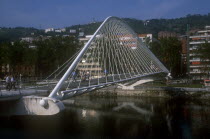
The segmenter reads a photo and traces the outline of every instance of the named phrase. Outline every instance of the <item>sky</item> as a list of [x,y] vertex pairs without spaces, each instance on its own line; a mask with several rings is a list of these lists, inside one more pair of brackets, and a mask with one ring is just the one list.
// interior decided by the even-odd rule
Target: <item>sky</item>
[[210,13],[210,0],[0,0],[0,27],[15,27],[20,26],[24,27],[47,28],[51,27],[56,28],[60,28],[80,24],[86,24],[95,21],[103,21],[106,17],[111,16],[116,16],[122,18],[134,18],[144,20],[152,19],[157,18],[172,18],[183,17],[189,14],[206,14]]

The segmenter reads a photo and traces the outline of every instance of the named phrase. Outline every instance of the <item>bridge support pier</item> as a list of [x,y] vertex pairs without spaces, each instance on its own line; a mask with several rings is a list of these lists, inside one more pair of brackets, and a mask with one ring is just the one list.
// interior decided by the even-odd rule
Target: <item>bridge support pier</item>
[[[1,108],[0,113],[0,115],[53,115],[57,114],[65,109],[65,108],[64,104],[60,101],[52,98],[43,97],[35,96],[26,96],[14,101],[5,101],[0,103],[5,103],[4,106],[6,107]],[[40,105],[40,101],[44,99],[45,105]]]

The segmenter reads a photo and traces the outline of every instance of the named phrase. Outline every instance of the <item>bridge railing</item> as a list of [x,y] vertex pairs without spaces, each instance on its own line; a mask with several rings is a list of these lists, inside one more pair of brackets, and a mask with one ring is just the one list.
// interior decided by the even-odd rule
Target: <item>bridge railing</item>
[[3,91],[11,91],[9,90],[13,91],[24,90],[31,89],[35,89],[39,90],[41,89],[45,90],[43,89],[49,90],[53,88],[58,81],[56,80],[39,80],[41,81],[34,80],[28,81],[30,80],[24,81],[17,80],[17,81],[13,83],[15,84],[11,83],[8,86],[5,80],[1,80],[0,83],[0,89],[1,93]]

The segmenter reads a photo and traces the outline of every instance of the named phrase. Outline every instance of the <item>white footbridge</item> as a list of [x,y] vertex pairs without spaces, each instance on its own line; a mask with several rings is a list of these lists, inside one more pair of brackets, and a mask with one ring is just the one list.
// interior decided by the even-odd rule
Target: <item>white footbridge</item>
[[[118,84],[124,89],[134,89],[134,86],[141,84],[145,82],[153,81],[153,79],[148,79],[140,80],[143,78],[153,76],[162,75],[166,76],[169,72],[166,68],[154,55],[142,41],[138,37],[136,33],[123,21],[119,18],[115,17],[109,17],[105,19],[105,20],[96,31],[89,41],[70,59],[64,63],[61,67],[54,72],[45,80],[41,82],[36,82],[36,85],[25,88],[25,90],[45,90],[49,93],[49,97],[38,97],[37,101],[33,101],[32,106],[28,107],[29,111],[32,108],[31,113],[37,114],[40,108],[43,113],[45,108],[47,112],[52,106],[57,108],[53,113],[57,113],[65,108],[62,104],[62,101],[71,97],[92,91],[112,85]],[[138,81],[132,85],[128,86],[128,82],[134,81]],[[39,105],[35,110],[34,105]]]

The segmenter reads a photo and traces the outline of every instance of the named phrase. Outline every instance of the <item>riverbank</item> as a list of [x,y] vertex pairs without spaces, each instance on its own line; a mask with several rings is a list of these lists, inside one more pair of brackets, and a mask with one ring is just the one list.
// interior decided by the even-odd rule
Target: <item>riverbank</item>
[[120,88],[112,87],[104,88],[99,90],[93,91],[95,92],[90,93],[90,95],[101,96],[122,96],[143,97],[153,97],[170,98],[174,98],[179,97],[195,99],[210,99],[210,88],[193,88],[175,87],[160,87],[142,86],[143,87],[138,86],[133,90],[124,90]]

